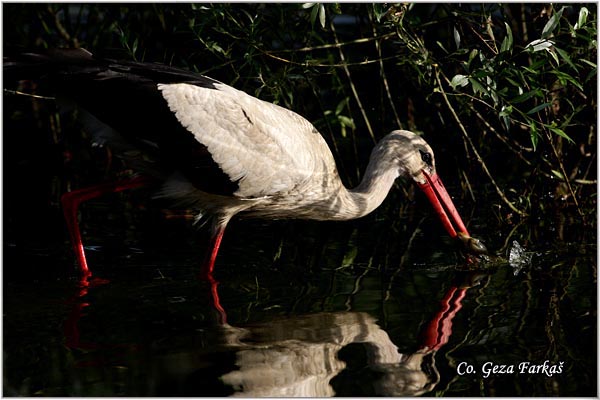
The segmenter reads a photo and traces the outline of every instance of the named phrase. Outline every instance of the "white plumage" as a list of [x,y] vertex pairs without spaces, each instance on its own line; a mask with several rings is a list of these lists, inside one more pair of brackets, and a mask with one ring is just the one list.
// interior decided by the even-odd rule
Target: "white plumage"
[[259,100],[226,85],[216,85],[216,90],[187,84],[159,84],[158,87],[178,121],[195,136],[198,141],[206,146],[214,160],[233,182],[238,182],[239,188],[234,194],[240,198],[255,198],[285,194],[297,191],[308,181],[332,173],[335,169],[335,162],[324,140],[309,122],[300,116],[274,104]]
[[[120,157],[131,166],[164,181],[162,194],[195,207],[200,215],[212,215],[212,238],[205,266],[205,274],[210,277],[225,227],[232,216],[241,212],[253,217],[274,218],[300,218],[320,220],[345,220],[361,217],[371,212],[383,202],[397,177],[403,176],[412,180],[424,191],[451,237],[469,238],[466,228],[436,173],[433,152],[423,139],[411,132],[398,130],[386,135],[375,147],[361,182],[354,190],[345,188],[339,176],[333,156],[325,141],[311,123],[292,111],[258,99],[215,80],[186,71],[155,64],[98,60],[88,51],[77,49],[54,52],[50,55],[30,55],[22,62],[5,62],[5,73],[11,76],[36,71],[47,79],[56,80],[62,96],[86,109],[87,121],[102,122],[113,128],[103,141],[115,137],[114,146],[126,153]],[[100,185],[92,189],[82,189],[63,196],[65,215],[82,271],[89,275],[76,215],[79,203],[105,192],[134,188],[146,183],[142,178],[134,181]]]
[[422,184],[426,179],[418,172],[427,167],[433,174],[434,166],[428,166],[422,161],[420,151],[433,154],[425,141],[408,131],[394,131],[377,146],[362,183],[353,191],[347,190],[340,180],[332,154],[323,138],[311,123],[297,114],[276,105],[263,101],[223,84],[215,85],[217,89],[185,84],[159,84],[158,88],[177,119],[201,143],[207,147],[213,159],[232,181],[238,183],[238,189],[232,197],[221,198],[196,190],[187,196],[196,200],[196,204],[210,213],[217,213],[227,219],[237,212],[244,211],[255,216],[278,218],[306,218],[323,220],[356,218],[367,214],[381,204],[399,174],[415,176]]
[[343,220],[361,217],[371,212],[383,202],[397,177],[404,176],[414,180],[428,197],[450,235],[461,238],[475,251],[486,251],[479,241],[470,238],[462,220],[436,173],[433,152],[427,143],[412,132],[397,130],[387,135],[373,149],[367,169],[359,186],[349,191],[341,182],[331,151],[322,137],[310,122],[297,114],[281,107],[258,99],[221,83],[206,87],[183,83],[173,84],[158,84],[158,88],[177,119],[210,153],[212,158],[238,188],[231,196],[217,196],[195,189],[185,197],[194,198],[196,205],[214,216],[212,252],[206,262],[210,276],[225,227],[232,216],[241,212],[257,217],[280,218],[303,218],[321,220]]
[[322,137],[311,123],[297,114],[276,105],[262,101],[219,82],[209,87],[183,83],[157,85],[170,110],[182,126],[194,135],[195,139],[207,148],[213,160],[239,188],[230,196],[215,195],[186,184],[167,182],[164,193],[173,197],[191,199],[198,208],[214,217],[212,253],[206,263],[211,272],[225,227],[232,216],[240,212],[257,217],[280,218],[303,218],[321,220],[343,220],[357,218],[368,214],[381,204],[398,176],[404,176],[413,180],[428,194],[449,233],[453,236],[457,235],[444,209],[448,210],[463,234],[468,235],[461,220],[435,171],[433,152],[423,139],[408,131],[394,131],[382,139],[372,151],[370,162],[359,186],[349,191],[341,182],[331,151]]

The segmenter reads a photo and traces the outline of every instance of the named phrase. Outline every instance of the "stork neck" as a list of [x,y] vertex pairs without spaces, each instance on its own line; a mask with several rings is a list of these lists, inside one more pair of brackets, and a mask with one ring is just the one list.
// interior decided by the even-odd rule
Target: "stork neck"
[[379,153],[375,150],[372,154],[364,176],[361,182],[356,188],[345,191],[342,196],[343,201],[346,207],[341,207],[346,211],[339,216],[342,218],[357,218],[368,214],[380,206],[387,196],[396,178],[399,176],[397,167],[383,157],[378,156]]

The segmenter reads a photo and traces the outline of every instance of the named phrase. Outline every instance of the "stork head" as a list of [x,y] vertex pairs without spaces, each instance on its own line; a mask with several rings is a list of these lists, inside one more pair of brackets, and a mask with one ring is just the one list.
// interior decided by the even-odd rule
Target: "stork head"
[[390,143],[386,146],[393,154],[392,157],[397,164],[399,169],[399,175],[409,178],[419,185],[425,184],[427,180],[424,174],[425,173],[431,176],[436,174],[435,159],[433,151],[426,141],[412,132],[403,130],[397,130],[392,132],[383,139]]
[[409,131],[397,130],[386,136],[385,140],[393,141],[393,146],[386,146],[394,153],[393,157],[397,163],[399,170],[399,175],[412,179],[428,198],[446,230],[451,237],[459,239],[470,252],[478,254],[487,253],[485,246],[477,239],[471,238],[460,216],[436,171],[434,154],[431,148],[424,139]]

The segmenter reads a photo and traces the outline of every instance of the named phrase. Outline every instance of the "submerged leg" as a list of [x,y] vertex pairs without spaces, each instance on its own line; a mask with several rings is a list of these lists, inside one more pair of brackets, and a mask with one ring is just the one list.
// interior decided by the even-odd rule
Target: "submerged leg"
[[214,279],[213,274],[214,267],[219,248],[224,234],[224,232],[230,217],[223,218],[215,217],[212,224],[211,231],[211,237],[204,261],[201,267],[200,279],[208,281],[210,285],[210,292],[212,304],[214,308],[218,313],[219,323],[223,325],[227,323],[227,316],[225,311],[221,304],[217,288],[218,282]]
[[224,233],[226,227],[230,217],[217,217],[213,220],[211,228],[211,235],[209,245],[207,249],[206,255],[201,268],[201,278],[211,281],[214,280],[212,273],[213,273],[215,263],[218,252]]
[[155,181],[146,177],[133,177],[135,178],[120,181],[102,184],[65,193],[61,198],[61,202],[63,207],[63,212],[73,247],[77,257],[81,273],[85,279],[92,275],[87,263],[81,235],[77,219],[78,207],[83,202],[97,197],[106,193],[118,192],[147,185]]
[[442,307],[428,324],[424,332],[421,347],[431,350],[437,350],[447,343],[452,333],[452,323],[455,316],[462,307],[462,302],[469,288],[461,288],[452,286],[441,302]]
[[436,351],[448,342],[452,332],[452,323],[455,316],[462,307],[462,302],[465,297],[468,290],[473,287],[478,286],[487,275],[479,272],[469,272],[450,287],[441,302],[442,307],[430,321],[422,333],[421,349]]

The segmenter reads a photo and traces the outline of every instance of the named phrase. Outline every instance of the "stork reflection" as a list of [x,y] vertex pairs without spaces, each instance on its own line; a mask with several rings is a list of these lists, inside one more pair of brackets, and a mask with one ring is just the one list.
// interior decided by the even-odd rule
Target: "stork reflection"
[[[385,331],[377,323],[376,318],[366,312],[325,312],[274,319],[267,322],[235,326],[228,325],[226,312],[219,298],[218,282],[214,280],[204,281],[208,286],[209,305],[214,311],[215,323],[201,346],[164,354],[156,354],[144,359],[149,369],[158,372],[152,378],[156,387],[170,387],[163,392],[148,395],[175,395],[182,391],[187,395],[206,395],[217,386],[219,391],[209,395],[229,395],[240,397],[299,397],[354,396],[415,396],[430,392],[440,381],[440,375],[435,363],[435,355],[451,338],[453,320],[461,308],[468,291],[479,284],[486,274],[470,272],[458,277],[445,294],[437,311],[424,326],[414,352],[407,354],[401,353]],[[89,309],[85,298],[94,287],[81,287],[71,301],[73,306],[65,325],[65,344],[72,349],[91,349],[100,353],[103,349],[81,338],[78,328],[79,319],[83,317],[83,309]],[[170,386],[173,381],[185,382],[185,390],[176,390]],[[218,359],[218,368],[210,364]]]
[[[387,333],[378,326],[374,317],[364,312],[348,312],[320,313],[293,317],[237,328],[224,325],[229,347],[236,348],[236,370],[224,374],[220,379],[235,390],[234,396],[249,397],[291,397],[366,396],[378,395],[391,396],[416,396],[432,391],[441,379],[435,364],[435,353],[449,341],[452,331],[452,321],[462,306],[462,302],[470,288],[477,286],[486,275],[479,273],[471,272],[459,277],[441,300],[438,312],[432,317],[423,330],[418,350],[411,354],[402,354],[390,339]],[[213,286],[213,303],[221,318],[225,317],[218,296],[218,291]],[[365,379],[364,373],[372,374],[371,379]],[[370,388],[364,386],[365,381],[371,382]]]

